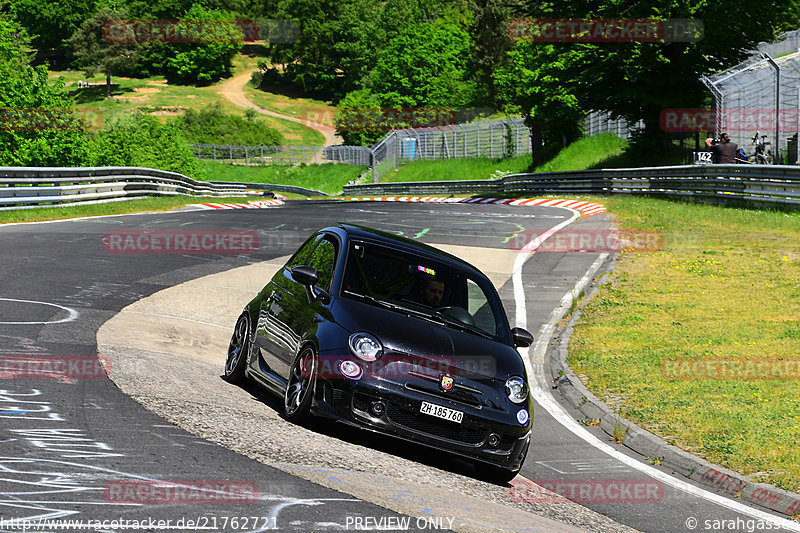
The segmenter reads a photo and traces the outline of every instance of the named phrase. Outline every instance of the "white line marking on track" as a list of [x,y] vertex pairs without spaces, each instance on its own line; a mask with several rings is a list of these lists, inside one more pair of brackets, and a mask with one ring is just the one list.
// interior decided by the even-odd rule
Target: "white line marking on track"
[[[519,349],[528,370],[531,390],[534,399],[558,422],[580,439],[631,468],[676,489],[716,504],[741,514],[776,525],[785,530],[800,532],[800,524],[745,505],[708,491],[676,478],[626,455],[596,437],[579,424],[553,397],[549,390],[549,381],[544,374],[544,359],[551,335],[573,295],[569,291],[562,299],[559,306],[551,313],[546,324],[542,326],[533,348],[533,354],[529,355],[529,348]],[[573,209],[573,217],[566,221],[555,226],[521,249],[515,261],[512,279],[516,304],[516,326],[526,328],[527,320],[525,296],[522,281],[522,268],[527,260],[546,239],[554,233],[580,217],[580,213]],[[576,287],[586,286],[607,255],[602,253],[576,285]]]
[[68,316],[64,319],[52,321],[0,321],[0,324],[7,325],[38,325],[55,324],[73,321],[78,318],[79,314],[78,312],[71,308],[52,303],[28,300],[4,298],[0,298],[0,301],[4,301],[22,303],[50,306],[58,308],[67,312]]

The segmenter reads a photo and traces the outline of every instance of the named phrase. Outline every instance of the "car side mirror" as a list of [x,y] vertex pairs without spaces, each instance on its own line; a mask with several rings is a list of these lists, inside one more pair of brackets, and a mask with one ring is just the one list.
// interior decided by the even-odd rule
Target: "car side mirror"
[[319,300],[326,304],[330,302],[332,296],[328,292],[322,289],[315,287],[319,280],[319,275],[317,270],[312,267],[301,265],[292,268],[290,272],[293,280],[304,286],[309,304],[313,304],[314,302]]
[[533,337],[531,333],[526,330],[522,328],[515,327],[511,329],[512,339],[515,347],[529,347],[533,342]]
[[291,268],[291,278],[302,285],[310,287],[316,285],[319,280],[319,275],[317,270],[312,267],[302,265]]

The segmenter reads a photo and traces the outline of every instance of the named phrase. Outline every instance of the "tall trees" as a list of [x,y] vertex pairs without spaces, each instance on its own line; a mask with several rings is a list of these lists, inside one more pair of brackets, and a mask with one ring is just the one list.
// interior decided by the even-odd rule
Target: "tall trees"
[[437,21],[432,23],[419,23],[410,25],[388,43],[381,53],[374,70],[372,91],[381,95],[385,104],[402,107],[422,106],[435,107],[460,107],[475,104],[476,84],[470,77],[469,67],[473,52],[472,41],[466,31],[449,22]]
[[373,64],[385,34],[379,24],[383,8],[382,4],[373,0],[281,0],[278,10],[278,17],[293,21],[300,27],[297,41],[286,43],[275,43],[270,46],[273,63],[285,65],[286,77],[305,91],[328,98],[338,99],[351,90],[358,88],[360,79]]
[[514,47],[514,43],[509,35],[508,28],[511,20],[515,14],[516,3],[511,0],[474,0],[475,18],[470,30],[474,44],[473,65],[474,76],[485,96],[487,104],[495,105],[497,101],[497,88],[492,79],[496,71],[509,64],[508,54]]
[[[209,10],[198,4],[194,4],[190,9],[176,24],[175,33],[189,35],[194,42],[158,44],[164,51],[166,76],[168,80],[175,82],[204,85],[230,75],[233,57],[242,49],[243,33],[240,26],[236,24],[235,17],[218,10]],[[200,27],[200,32],[194,29]]]
[[14,16],[33,38],[33,46],[41,50],[56,48],[61,48],[64,41],[68,39],[96,9],[96,0],[13,0],[9,6]]
[[633,123],[641,119],[645,122],[645,137],[654,138],[660,135],[658,118],[661,110],[670,107],[697,107],[702,105],[708,94],[699,82],[700,76],[734,65],[741,60],[761,41],[771,41],[779,31],[797,28],[800,23],[800,4],[795,0],[764,0],[757,5],[741,0],[722,2],[708,2],[704,0],[688,0],[681,2],[666,0],[649,1],[605,0],[600,4],[556,0],[548,3],[536,2],[532,9],[537,9],[543,17],[549,16],[604,19],[619,18],[693,19],[704,25],[703,37],[692,42],[686,39],[671,41],[623,43],[588,43],[571,45],[570,75],[577,79],[578,95],[584,108],[609,110]]
[[111,98],[111,74],[120,74],[126,70],[130,70],[136,62],[140,48],[133,36],[121,35],[109,35],[108,30],[111,26],[125,28],[126,12],[122,10],[119,11],[104,7],[82,24],[79,30],[67,41],[76,59],[77,66],[83,68],[88,76],[93,76],[97,71],[106,74],[106,97]]
[[507,111],[519,113],[526,117],[526,122],[531,129],[531,137],[533,149],[533,167],[537,166],[562,144],[562,139],[573,141],[581,134],[581,123],[584,113],[577,95],[578,86],[573,75],[574,63],[581,54],[578,50],[549,44],[529,43],[519,43],[515,49],[509,53],[510,64],[496,70],[494,75],[499,101]]

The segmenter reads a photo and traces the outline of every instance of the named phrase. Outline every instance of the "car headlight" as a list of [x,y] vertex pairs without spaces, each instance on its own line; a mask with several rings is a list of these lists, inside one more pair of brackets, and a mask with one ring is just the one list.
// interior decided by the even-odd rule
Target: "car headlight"
[[349,338],[349,346],[353,354],[364,361],[375,361],[382,355],[383,349],[381,344],[374,336],[362,332],[352,334]]
[[511,401],[518,404],[526,401],[528,397],[528,386],[524,379],[520,377],[515,376],[508,379],[505,384],[506,393]]

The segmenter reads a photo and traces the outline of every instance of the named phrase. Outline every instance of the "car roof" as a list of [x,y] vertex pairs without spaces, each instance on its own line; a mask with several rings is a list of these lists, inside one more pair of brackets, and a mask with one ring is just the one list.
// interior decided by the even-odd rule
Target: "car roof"
[[348,237],[380,244],[386,244],[403,248],[407,250],[421,255],[434,257],[441,262],[448,264],[452,267],[460,268],[471,272],[481,277],[487,277],[482,272],[472,265],[462,259],[432,246],[384,231],[359,225],[342,223],[337,226],[347,233]]

